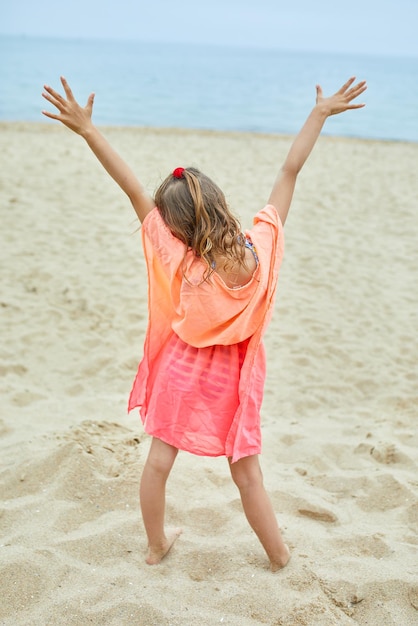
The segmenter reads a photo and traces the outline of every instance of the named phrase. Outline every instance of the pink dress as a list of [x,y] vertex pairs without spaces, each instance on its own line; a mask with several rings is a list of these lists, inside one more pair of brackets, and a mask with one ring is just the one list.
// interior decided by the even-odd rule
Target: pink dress
[[260,413],[265,377],[265,355],[262,338],[272,313],[279,269],[283,255],[283,230],[276,209],[269,204],[255,216],[253,228],[244,233],[256,248],[258,264],[250,283],[238,288],[229,288],[215,271],[207,282],[201,282],[206,265],[189,250],[184,258],[184,244],[172,235],[155,207],[147,216],[142,225],[142,238],[148,273],[148,295],[149,321],[144,347],[144,355],[138,369],[129,400],[128,410],[139,407],[145,431],[171,445],[198,455],[232,457],[232,462],[261,451]]

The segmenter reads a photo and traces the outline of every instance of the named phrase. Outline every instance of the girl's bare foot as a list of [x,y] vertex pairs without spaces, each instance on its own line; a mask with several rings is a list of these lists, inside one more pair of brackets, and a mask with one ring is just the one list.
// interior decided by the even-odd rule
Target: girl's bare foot
[[160,545],[151,547],[149,545],[146,559],[146,563],[150,565],[154,565],[160,563],[161,561],[167,554],[176,540],[182,532],[182,528],[173,528],[167,530],[166,535],[164,541]]
[[278,560],[271,561],[270,566],[271,571],[274,572],[278,571],[280,569],[284,568],[288,562],[290,558],[290,552],[289,548],[287,544],[283,544],[285,549],[283,553]]

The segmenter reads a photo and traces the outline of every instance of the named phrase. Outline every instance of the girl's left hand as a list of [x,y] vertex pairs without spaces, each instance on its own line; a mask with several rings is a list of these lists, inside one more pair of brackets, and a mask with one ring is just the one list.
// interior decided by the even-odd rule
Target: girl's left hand
[[324,111],[327,116],[337,114],[352,109],[356,109],[364,107],[364,103],[359,104],[359,103],[352,104],[350,103],[367,89],[366,81],[361,81],[353,87],[350,86],[355,82],[355,77],[351,77],[334,95],[326,98],[323,95],[322,89],[318,84],[316,87],[317,96],[316,97],[316,103],[317,107]]
[[94,99],[94,93],[90,94],[87,103],[85,107],[80,106],[75,99],[71,90],[65,78],[61,77],[60,79],[65,92],[66,98],[62,96],[52,88],[46,85],[44,86],[45,92],[41,94],[46,100],[55,106],[58,110],[60,114],[54,114],[44,110],[41,112],[47,117],[59,121],[78,134],[83,135],[93,126],[91,121]]

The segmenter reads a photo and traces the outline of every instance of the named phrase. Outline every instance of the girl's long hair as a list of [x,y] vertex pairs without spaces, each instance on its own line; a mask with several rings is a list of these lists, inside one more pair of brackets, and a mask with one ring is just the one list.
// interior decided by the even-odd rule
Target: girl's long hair
[[207,280],[214,270],[215,259],[223,258],[223,269],[227,271],[235,265],[245,266],[245,249],[239,221],[233,216],[228,207],[223,193],[219,187],[208,177],[197,169],[192,167],[184,169],[179,179],[171,174],[165,179],[158,189],[155,195],[155,203],[164,221],[174,236],[185,244],[185,256],[190,249],[207,264],[203,277],[203,281]]

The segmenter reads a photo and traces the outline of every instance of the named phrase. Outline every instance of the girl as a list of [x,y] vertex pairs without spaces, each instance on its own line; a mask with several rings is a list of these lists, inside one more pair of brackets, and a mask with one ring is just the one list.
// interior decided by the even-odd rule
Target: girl
[[212,180],[196,169],[177,167],[163,182],[152,200],[130,169],[91,122],[94,94],[90,95],[84,108],[77,103],[66,80],[61,78],[65,97],[47,85],[42,96],[57,109],[58,113],[42,112],[45,116],[61,122],[82,137],[110,175],[128,196],[142,225],[142,238],[149,278],[149,321],[142,358],[129,400],[129,409],[139,407],[145,430],[153,438],[141,479],[140,492],[141,509],[148,540],[147,564],[158,564],[168,552],[181,531],[164,527],[166,482],[179,448],[200,455],[227,456],[232,477],[239,490],[245,514],[266,552],[273,572],[284,567],[290,558],[289,549],[283,541],[270,500],[264,488],[258,457],[261,448],[260,412],[265,374],[265,356],[262,337],[271,316],[279,268],[283,254],[283,230],[298,174],[310,153],[328,116],[365,106],[351,102],[367,89],[364,80],[355,85],[351,77],[332,97],[324,98],[320,85],[316,87],[316,104],[293,143],[275,182],[266,207],[255,215],[253,229],[242,233],[238,222],[230,212],[222,192]]

